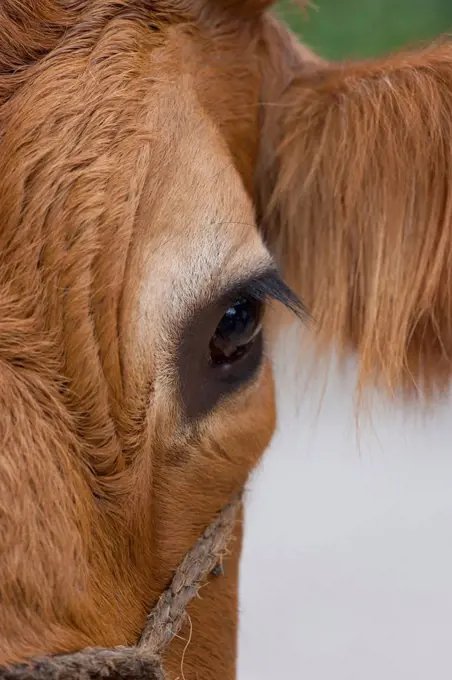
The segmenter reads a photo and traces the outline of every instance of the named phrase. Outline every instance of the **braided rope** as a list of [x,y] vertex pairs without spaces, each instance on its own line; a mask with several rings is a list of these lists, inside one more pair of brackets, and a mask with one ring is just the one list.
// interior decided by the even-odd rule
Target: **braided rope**
[[26,664],[0,667],[0,680],[166,680],[161,660],[161,656],[184,622],[187,607],[211,572],[215,569],[225,552],[232,535],[242,501],[241,494],[225,507],[187,554],[175,574],[170,585],[163,593],[149,616],[143,632],[137,645],[133,647],[118,647],[110,649],[98,648],[89,648],[73,653],[35,659]]
[[226,506],[184,558],[169,587],[164,592],[149,616],[147,623],[138,644],[138,649],[146,650],[151,654],[160,655],[182,626],[188,604],[196,595],[202,583],[213,570],[223,555],[231,538],[241,502],[240,496]]

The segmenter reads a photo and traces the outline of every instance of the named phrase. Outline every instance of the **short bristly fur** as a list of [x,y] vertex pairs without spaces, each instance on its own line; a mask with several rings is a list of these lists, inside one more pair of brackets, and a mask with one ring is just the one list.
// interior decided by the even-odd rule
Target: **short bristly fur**
[[[194,282],[196,293],[244,274],[253,261],[260,262],[265,251],[253,221],[251,194],[258,135],[259,70],[257,65],[258,17],[266,3],[76,0],[70,3],[5,1],[0,7],[0,468],[0,537],[1,551],[0,664],[83,648],[135,643],[149,611],[169,581],[176,566],[220,508],[242,487],[270,438],[274,425],[273,385],[267,360],[257,383],[192,427],[178,416],[177,393],[168,387],[165,370],[175,364],[171,349],[172,327],[192,302],[184,275]],[[233,678],[236,660],[238,569],[241,527],[237,527],[234,555],[225,557],[226,574],[211,584],[208,597],[195,600],[189,612],[195,634],[187,651],[183,637],[176,639],[165,662],[170,673],[186,675],[202,673],[203,678]],[[169,299],[146,292],[161,283]]]

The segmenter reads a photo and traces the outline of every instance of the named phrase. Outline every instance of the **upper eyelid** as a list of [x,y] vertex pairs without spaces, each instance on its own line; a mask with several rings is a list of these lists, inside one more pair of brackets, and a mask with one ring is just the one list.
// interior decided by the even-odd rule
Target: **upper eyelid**
[[246,296],[251,297],[262,302],[266,302],[270,300],[274,300],[282,304],[291,311],[304,323],[309,323],[311,317],[308,310],[302,301],[283,280],[276,268],[271,268],[263,273],[239,283],[228,291],[221,300],[226,304],[230,304],[239,297]]

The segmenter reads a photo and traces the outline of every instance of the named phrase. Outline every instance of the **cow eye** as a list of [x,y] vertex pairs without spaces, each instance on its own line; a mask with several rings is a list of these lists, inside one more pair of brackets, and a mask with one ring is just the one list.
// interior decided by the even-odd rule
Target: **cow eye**
[[237,362],[248,354],[262,329],[262,313],[263,303],[250,297],[240,297],[227,309],[220,321],[210,342],[210,357],[213,365],[223,365],[233,364]]
[[223,399],[229,396],[250,382],[257,373],[262,364],[264,355],[264,337],[263,326],[265,307],[265,299],[262,295],[262,301],[243,290],[238,293],[224,297],[201,309],[195,314],[183,330],[178,351],[178,382],[184,413],[189,419],[197,419],[207,414]]

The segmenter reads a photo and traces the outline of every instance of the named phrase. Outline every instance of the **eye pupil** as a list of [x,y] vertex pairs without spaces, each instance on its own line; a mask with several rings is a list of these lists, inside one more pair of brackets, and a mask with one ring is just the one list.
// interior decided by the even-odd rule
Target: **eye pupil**
[[244,356],[250,348],[261,329],[261,302],[248,298],[239,298],[224,314],[211,340],[210,351],[212,362],[217,365],[235,362]]
[[222,338],[231,342],[237,341],[237,343],[243,342],[244,337],[254,323],[253,311],[250,304],[247,300],[240,300],[227,310],[222,319],[216,331]]

